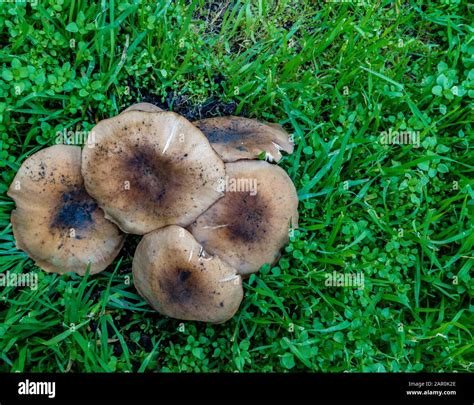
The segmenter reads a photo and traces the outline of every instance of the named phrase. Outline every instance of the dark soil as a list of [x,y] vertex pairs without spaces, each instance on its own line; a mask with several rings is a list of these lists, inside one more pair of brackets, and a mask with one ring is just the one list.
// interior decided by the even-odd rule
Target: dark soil
[[237,103],[233,101],[227,103],[220,101],[218,97],[213,96],[209,98],[202,104],[193,104],[187,96],[179,94],[173,91],[168,92],[164,102],[162,102],[160,97],[152,93],[143,94],[142,90],[142,98],[135,102],[148,102],[158,106],[167,111],[173,111],[185,117],[190,121],[217,116],[234,115],[237,105]]
[[[205,22],[205,31],[207,34],[211,33],[218,34],[221,30],[224,15],[227,9],[235,5],[235,1],[228,0],[224,1],[220,0],[221,1],[206,1],[205,5],[200,8],[198,7],[194,10],[193,17],[196,20],[200,20]],[[191,1],[187,1],[188,5],[192,2]]]
[[[133,96],[134,100],[127,105],[121,106],[121,111],[133,103],[146,102],[156,105],[166,111],[173,111],[183,116],[191,121],[218,116],[223,116],[234,115],[238,104],[237,101],[223,102],[217,94],[210,97],[203,103],[196,104],[191,101],[189,96],[185,94],[180,94],[171,88],[165,88],[166,97],[161,96],[142,88],[140,89],[134,86],[130,81],[128,85]],[[222,88],[222,84],[227,78],[219,73],[213,76],[213,81]],[[244,109],[240,115],[245,116],[246,111]]]

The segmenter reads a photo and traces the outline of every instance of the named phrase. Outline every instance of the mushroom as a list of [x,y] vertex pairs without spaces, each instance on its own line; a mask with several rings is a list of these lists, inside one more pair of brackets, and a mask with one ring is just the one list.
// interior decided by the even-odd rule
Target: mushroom
[[16,202],[16,209],[12,212],[11,221],[17,247],[25,252],[42,268],[48,272],[62,273],[73,272],[84,276],[89,264],[91,275],[103,270],[112,262],[119,252],[124,241],[124,236],[114,224],[105,219],[104,214],[97,204],[85,191],[81,174],[81,150],[79,146],[55,145],[39,151],[32,155],[22,164],[7,193]]
[[107,218],[114,222],[125,232],[137,234],[144,234],[164,226],[172,224],[187,226],[219,198],[224,194],[219,189],[225,176],[224,164],[212,148],[204,135],[186,119],[172,112],[164,112],[153,114],[140,111],[129,111],[112,118],[101,121],[93,129],[95,136],[95,147],[84,150],[82,169],[86,188],[90,195],[94,197],[105,212]]
[[135,287],[154,309],[164,315],[184,320],[192,320],[216,323],[221,323],[231,318],[237,311],[243,297],[242,281],[236,270],[217,257],[210,257],[188,231],[178,226],[172,225],[152,232],[144,236],[137,247],[134,257],[132,268]]
[[190,226],[190,230],[198,242],[211,254],[217,255],[238,270],[240,274],[245,275],[258,271],[261,266],[266,263],[273,263],[279,258],[279,250],[289,241],[289,228],[297,228],[298,214],[297,208],[298,198],[294,185],[284,170],[279,167],[263,161],[242,160],[237,162],[226,164],[225,196],[213,205]]
[[145,102],[141,102],[132,105],[127,108],[123,111],[120,113],[122,114],[129,111],[134,111],[153,112],[163,112],[164,110],[157,106],[153,104]]
[[282,156],[279,150],[283,150],[288,153],[293,153],[293,145],[289,138],[288,133],[280,126],[276,124],[265,124],[253,119],[233,116],[217,117],[200,120],[193,122],[206,136],[215,150],[225,162],[233,162],[242,159],[255,159],[264,151],[267,160],[278,162]]

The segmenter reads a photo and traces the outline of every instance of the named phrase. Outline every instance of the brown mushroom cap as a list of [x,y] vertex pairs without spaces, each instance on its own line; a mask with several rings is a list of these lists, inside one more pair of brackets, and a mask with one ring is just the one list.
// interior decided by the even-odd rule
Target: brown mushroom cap
[[224,194],[219,189],[224,177],[224,164],[212,148],[204,135],[186,119],[172,112],[150,113],[138,111],[130,111],[100,122],[92,130],[95,135],[95,146],[84,150],[82,170],[87,191],[95,198],[106,213],[106,217],[114,222],[127,233],[144,234],[167,225],[174,224],[186,226]]
[[72,272],[84,275],[90,262],[90,274],[97,273],[105,269],[114,259],[119,252],[125,237],[114,224],[105,219],[103,212],[85,190],[81,173],[81,150],[80,146],[55,145],[39,151],[31,156],[22,164],[9,189],[8,194],[16,203],[16,207],[11,216],[12,227],[18,248],[24,251],[35,261],[38,266],[49,272],[63,273]]
[[214,204],[191,225],[190,229],[195,238],[209,253],[217,255],[238,270],[240,274],[247,274],[255,272],[265,263],[273,263],[278,259],[280,249],[288,243],[290,226],[296,229],[298,218],[298,198],[294,185],[284,170],[279,167],[263,161],[242,161],[226,164],[226,189],[225,196]]
[[132,105],[127,108],[123,111],[122,110],[121,114],[129,111],[134,111],[153,112],[163,112],[164,110],[157,106],[153,104],[145,102],[141,102]]
[[290,141],[288,133],[282,127],[277,124],[265,124],[253,119],[233,116],[219,117],[205,119],[193,122],[207,137],[213,147],[225,162],[232,162],[243,159],[255,159],[264,151],[268,160],[278,162],[282,156],[279,150],[283,150],[288,153],[293,153],[293,145]]
[[152,307],[162,314],[178,319],[220,323],[230,319],[237,311],[243,297],[242,281],[236,270],[216,256],[210,257],[204,252],[201,246],[188,231],[178,226],[169,226],[147,234],[143,237],[136,250],[133,261],[133,271],[134,283],[138,291],[149,303]]

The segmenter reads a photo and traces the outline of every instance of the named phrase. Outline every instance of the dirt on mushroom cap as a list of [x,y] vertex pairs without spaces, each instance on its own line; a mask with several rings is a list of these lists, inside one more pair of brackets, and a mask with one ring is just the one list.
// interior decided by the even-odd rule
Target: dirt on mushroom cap
[[18,248],[25,251],[35,261],[37,265],[47,271],[61,273],[72,271],[81,275],[85,274],[88,264],[92,274],[100,272],[110,264],[119,252],[124,240],[124,236],[115,225],[106,219],[103,212],[85,190],[80,169],[81,161],[81,148],[77,146],[56,145],[42,150],[29,157],[21,166],[9,189],[8,194],[16,203],[16,208],[12,213],[11,220],[14,234]]
[[84,150],[82,170],[87,191],[95,198],[106,213],[106,217],[118,224],[121,229],[128,233],[143,234],[167,225],[174,224],[187,226],[222,195],[219,187],[224,177],[224,164],[202,133],[184,118],[172,112],[149,113],[138,111],[129,111],[111,119],[101,121],[93,130],[95,138],[95,147]]
[[288,243],[290,226],[296,229],[298,218],[298,198],[294,185],[284,170],[277,166],[263,161],[249,161],[226,163],[227,184],[225,196],[219,200],[197,219],[189,228],[196,239],[209,253],[217,255],[238,270],[240,274],[247,274],[255,272],[265,263],[273,263],[278,259],[280,249]]
[[243,297],[242,281],[236,270],[217,257],[211,257],[204,252],[201,246],[187,230],[178,226],[169,226],[150,233],[144,236],[138,246],[134,256],[133,265],[134,284],[140,293],[150,304],[154,309],[163,314],[177,319],[202,321],[214,323],[221,323],[231,318],[237,310]]
[[288,153],[293,153],[293,145],[287,132],[278,124],[265,124],[256,120],[242,117],[230,116],[224,117],[217,117],[199,120],[193,122],[207,137],[213,147],[225,162],[232,162],[243,159],[256,159],[261,153],[265,153],[267,160],[278,162],[282,156],[280,150],[283,150]]

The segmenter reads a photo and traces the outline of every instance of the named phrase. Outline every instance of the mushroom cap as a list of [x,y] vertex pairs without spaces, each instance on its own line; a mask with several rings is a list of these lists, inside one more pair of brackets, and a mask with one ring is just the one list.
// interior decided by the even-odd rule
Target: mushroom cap
[[129,111],[134,111],[153,112],[163,112],[164,110],[157,106],[153,104],[145,102],[141,102],[132,105],[127,108],[123,111],[122,110],[121,114]]
[[82,170],[86,188],[89,194],[94,197],[105,212],[107,218],[114,222],[126,233],[144,234],[164,226],[172,224],[186,226],[224,194],[220,189],[225,174],[224,164],[212,148],[204,135],[186,119],[172,112],[150,113],[138,111],[129,111],[113,118],[101,121],[94,127],[95,141],[94,148],[84,149]]
[[81,172],[81,150],[80,146],[54,145],[37,152],[24,161],[16,175],[8,191],[8,195],[16,202],[16,208],[10,216],[17,247],[25,252],[42,268],[48,272],[64,273],[73,272],[84,275],[90,262],[90,273],[94,274],[103,270],[112,262],[119,252],[124,241],[124,236],[119,230],[116,225],[105,219],[104,214],[97,204],[87,193],[84,187]]
[[137,289],[153,308],[162,314],[178,319],[220,323],[230,319],[238,309],[243,297],[242,281],[236,270],[216,256],[210,257],[203,250],[201,246],[186,229],[173,225],[152,232],[144,236],[137,247],[132,264],[134,283]]
[[225,196],[219,200],[204,213],[190,226],[190,230],[198,242],[211,254],[217,255],[238,270],[240,274],[245,275],[258,271],[262,265],[268,263],[272,264],[278,259],[280,249],[288,243],[290,226],[296,229],[298,218],[298,197],[293,183],[284,170],[277,166],[263,161],[243,161],[226,164],[226,189]]
[[253,119],[233,116],[228,116],[224,117],[217,117],[194,121],[193,124],[199,128],[207,137],[213,147],[225,162],[232,162],[243,159],[255,159],[264,151],[268,160],[278,162],[282,156],[279,150],[283,150],[288,153],[293,153],[293,145],[289,138],[288,134],[279,124],[265,124]]

